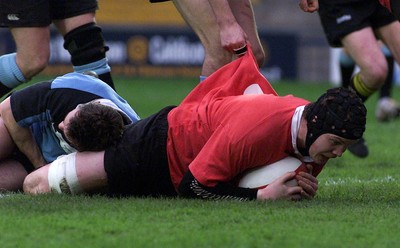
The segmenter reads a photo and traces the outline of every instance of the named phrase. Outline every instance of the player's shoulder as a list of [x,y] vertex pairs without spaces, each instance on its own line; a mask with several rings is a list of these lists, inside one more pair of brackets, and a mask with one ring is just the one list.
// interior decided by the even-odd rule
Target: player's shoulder
[[99,79],[93,76],[76,72],[72,72],[58,77],[53,80],[51,86],[52,89],[65,88],[80,90],[84,90],[86,91],[91,88],[93,89],[98,88],[107,87],[107,84],[102,81]]

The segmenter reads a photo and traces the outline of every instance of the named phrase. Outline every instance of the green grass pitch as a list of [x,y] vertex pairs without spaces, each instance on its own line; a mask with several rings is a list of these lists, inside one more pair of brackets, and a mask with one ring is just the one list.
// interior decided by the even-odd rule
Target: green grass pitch
[[[139,198],[113,199],[97,196],[42,195],[36,197],[19,194],[0,196],[0,247],[41,247],[232,247],[371,247],[400,247],[400,182],[400,131],[400,119],[386,124],[375,121],[374,115],[376,95],[367,101],[368,115],[366,137],[370,150],[370,156],[365,159],[358,159],[347,152],[340,158],[329,161],[326,167],[319,176],[319,191],[315,199],[310,201],[290,202],[286,201],[264,202],[206,201],[199,200]],[[133,108],[144,118],[165,106],[178,104],[189,91],[197,84],[197,79],[143,79],[115,78],[117,91],[132,104]],[[289,82],[272,84],[280,95],[293,94],[313,101],[328,88],[329,84],[313,84]],[[395,87],[393,95],[400,102],[400,89]]]

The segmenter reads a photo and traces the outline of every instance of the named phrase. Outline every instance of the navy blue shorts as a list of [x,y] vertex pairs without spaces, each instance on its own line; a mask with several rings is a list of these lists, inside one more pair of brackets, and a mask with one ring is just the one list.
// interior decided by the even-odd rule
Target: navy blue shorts
[[44,27],[50,25],[53,20],[59,20],[68,18],[88,13],[92,13],[96,11],[98,7],[97,0],[13,0],[11,1],[0,1],[0,27]]
[[104,167],[107,174],[108,182],[108,194],[112,196],[151,196],[155,197],[164,196],[178,196],[173,186],[170,175],[166,148],[167,144],[168,128],[167,115],[175,106],[170,106],[149,117],[127,126],[121,141],[119,144],[113,147],[106,149],[104,157]]
[[319,0],[319,11],[318,11],[323,28],[327,39],[330,46],[335,47],[342,47],[341,39],[348,34],[362,29],[366,27],[371,27],[373,30],[389,24],[398,20],[387,10],[387,9],[380,5],[378,1],[374,0],[365,0],[356,2],[344,3],[340,4],[334,3],[330,0]]

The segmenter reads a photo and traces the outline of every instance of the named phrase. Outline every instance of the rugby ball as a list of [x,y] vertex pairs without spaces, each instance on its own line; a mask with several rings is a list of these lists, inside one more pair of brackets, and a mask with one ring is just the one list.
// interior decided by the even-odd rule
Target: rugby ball
[[[305,164],[297,158],[289,156],[271,164],[269,164],[252,169],[244,173],[243,177],[239,181],[238,186],[244,188],[260,189],[265,187],[276,179],[281,176],[287,172],[295,171],[297,173],[301,171],[307,171]],[[296,178],[287,182],[286,184],[292,186],[296,186],[297,184]]]

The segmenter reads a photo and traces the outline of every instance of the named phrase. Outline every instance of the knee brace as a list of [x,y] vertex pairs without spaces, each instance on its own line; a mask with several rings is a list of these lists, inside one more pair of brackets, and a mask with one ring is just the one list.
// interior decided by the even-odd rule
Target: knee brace
[[57,192],[61,194],[63,193],[70,194],[78,194],[83,192],[80,186],[76,171],[76,163],[75,165],[76,157],[76,153],[77,152],[62,156],[58,158],[50,164],[48,174],[48,180],[49,186],[52,192]]
[[64,48],[70,52],[71,56],[71,61],[74,66],[78,66],[88,64],[105,58],[105,54],[109,49],[105,44],[104,37],[103,37],[101,28],[92,22],[81,26],[71,31],[65,35],[64,40]]

